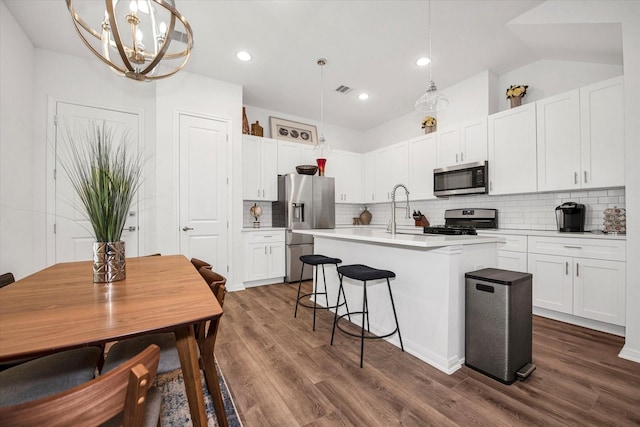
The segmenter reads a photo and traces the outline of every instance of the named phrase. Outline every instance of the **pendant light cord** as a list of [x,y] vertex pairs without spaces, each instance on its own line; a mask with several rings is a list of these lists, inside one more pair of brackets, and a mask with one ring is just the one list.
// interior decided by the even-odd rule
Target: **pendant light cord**
[[429,0],[428,3],[428,26],[429,48],[429,80],[432,81],[432,65],[433,61],[432,56],[432,43],[431,22],[431,0]]
[[321,77],[320,100],[320,111],[321,115],[320,138],[320,143],[324,143],[324,93],[323,89],[324,85],[323,72],[324,65],[326,64],[326,59],[320,58],[317,62],[321,69]]

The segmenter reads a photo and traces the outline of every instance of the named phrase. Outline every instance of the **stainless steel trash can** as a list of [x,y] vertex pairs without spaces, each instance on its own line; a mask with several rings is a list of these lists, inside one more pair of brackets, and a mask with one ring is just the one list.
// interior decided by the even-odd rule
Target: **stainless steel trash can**
[[506,384],[511,384],[518,378],[524,380],[535,368],[532,364],[532,274],[491,268],[465,273],[465,365]]

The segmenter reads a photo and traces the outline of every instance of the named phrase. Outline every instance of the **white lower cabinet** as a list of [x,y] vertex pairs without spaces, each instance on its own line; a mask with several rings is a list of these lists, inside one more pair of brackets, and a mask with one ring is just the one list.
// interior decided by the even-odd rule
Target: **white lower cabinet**
[[514,271],[527,272],[527,236],[521,235],[501,235],[505,240],[504,242],[498,244],[498,268]]
[[552,238],[529,236],[528,270],[533,276],[533,306],[552,310],[602,322],[623,326],[625,322],[626,275],[625,270],[625,242],[617,240],[571,238]]
[[244,232],[244,277],[245,287],[282,282],[285,272],[285,234],[284,230],[257,230]]

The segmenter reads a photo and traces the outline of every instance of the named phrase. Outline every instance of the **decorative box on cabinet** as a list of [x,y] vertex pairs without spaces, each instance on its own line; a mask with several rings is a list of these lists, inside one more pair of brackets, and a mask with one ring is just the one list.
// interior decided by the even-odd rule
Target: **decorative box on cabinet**
[[244,242],[244,286],[248,287],[282,282],[285,275],[285,234],[284,230],[253,230],[243,232]]
[[525,193],[537,191],[536,164],[536,104],[527,104],[519,107],[488,116],[488,135],[489,139],[488,148],[488,164],[490,183],[489,193],[493,195]]
[[277,200],[277,141],[273,139],[247,135],[243,135],[243,200],[256,200],[273,201]]
[[445,167],[453,165],[487,160],[487,146],[488,142],[487,133],[487,117],[482,117],[484,118],[464,123],[453,127],[443,129],[437,132],[437,167]]
[[625,325],[626,276],[625,263],[625,242],[620,240],[528,236],[528,272],[533,273],[533,306],[621,326]]

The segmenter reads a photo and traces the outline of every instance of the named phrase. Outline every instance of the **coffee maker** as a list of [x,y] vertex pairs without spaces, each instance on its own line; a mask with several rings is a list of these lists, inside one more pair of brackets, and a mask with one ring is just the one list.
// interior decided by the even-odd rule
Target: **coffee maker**
[[572,202],[566,202],[555,208],[557,226],[558,232],[584,232],[585,218],[586,209],[585,205]]

